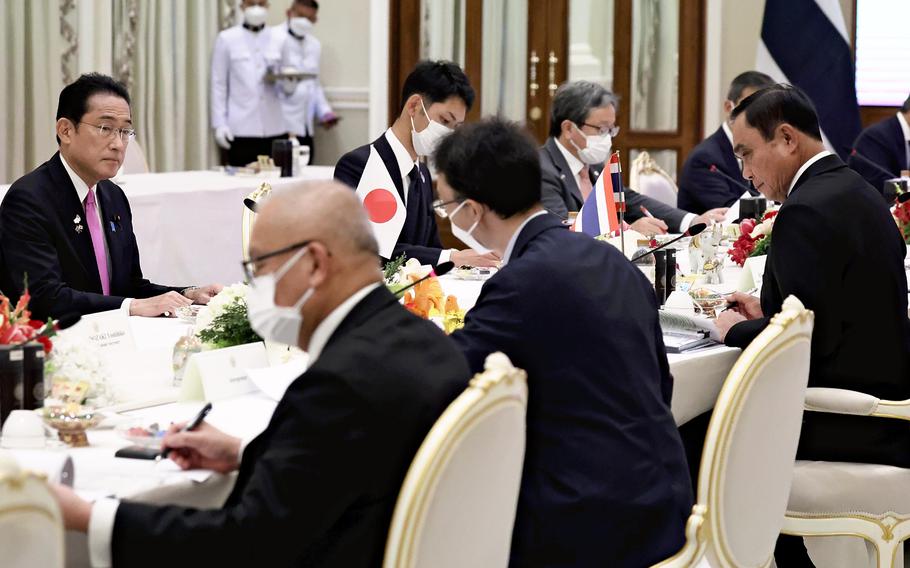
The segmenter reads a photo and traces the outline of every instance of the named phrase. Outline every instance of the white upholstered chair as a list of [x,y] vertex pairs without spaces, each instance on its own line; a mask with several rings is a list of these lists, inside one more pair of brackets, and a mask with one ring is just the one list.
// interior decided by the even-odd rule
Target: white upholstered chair
[[32,473],[22,470],[8,454],[0,453],[0,564],[5,568],[55,568],[64,566],[64,530],[60,510],[44,479]]
[[135,138],[127,144],[123,163],[118,174],[130,174],[149,173],[149,167],[143,149]]
[[673,207],[677,207],[677,199],[678,189],[672,177],[659,166],[647,152],[642,151],[632,162],[629,186],[640,194],[653,198]]
[[[873,545],[877,553],[877,566],[890,568],[899,562],[902,543],[910,534],[910,469],[884,465],[817,461],[797,461],[783,531],[788,534],[803,536],[844,536],[861,537]],[[855,391],[826,388],[809,388],[807,392],[805,407],[809,411],[910,420],[910,400],[888,401]],[[855,557],[844,565],[845,556],[856,551],[840,548],[835,564],[856,567],[862,566]],[[806,544],[812,553],[814,539],[809,539]],[[820,539],[820,544],[831,539]]]
[[255,221],[257,204],[269,196],[272,190],[271,185],[266,182],[262,182],[259,187],[248,195],[243,201],[242,220],[242,256],[243,260],[249,260],[249,247],[252,228]]
[[801,425],[805,392],[808,379],[810,348],[814,317],[795,297],[789,296],[785,301],[781,312],[773,317],[769,325],[744,351],[731,370],[718,397],[708,429],[699,474],[696,504],[686,526],[687,543],[680,552],[656,566],[669,568],[698,567],[726,568],[765,567],[772,564],[775,545],[784,517]]
[[469,386],[445,411],[430,431],[417,453],[407,474],[397,501],[385,551],[384,568],[456,568],[475,567],[494,568],[507,567],[524,458],[527,397],[526,373],[514,367],[503,353],[494,353],[487,358],[484,371],[473,378]]

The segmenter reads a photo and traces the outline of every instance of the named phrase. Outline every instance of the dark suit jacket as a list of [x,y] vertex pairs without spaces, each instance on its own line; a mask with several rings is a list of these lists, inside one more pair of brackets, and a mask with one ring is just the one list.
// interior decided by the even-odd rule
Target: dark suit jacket
[[234,490],[220,510],[197,510],[174,506],[157,506],[123,502],[116,513],[112,549],[114,566],[301,566],[351,568],[380,566],[396,498],[413,457],[432,425],[452,400],[467,386],[469,371],[461,354],[439,329],[407,312],[383,286],[367,295],[341,323],[314,364],[288,388],[265,430],[245,448]]
[[899,177],[901,170],[910,167],[907,163],[907,145],[898,117],[895,115],[868,127],[862,131],[854,143],[854,148],[864,157],[893,174],[887,175],[861,158],[852,155],[848,161],[848,165],[856,171],[878,191],[883,192],[884,182],[888,179]]
[[[542,175],[541,200],[544,207],[564,220],[570,211],[579,211],[584,203],[574,175],[559,149],[555,138],[550,137],[540,149],[540,156]],[[687,212],[675,208],[626,188],[625,193],[627,208],[625,219],[629,224],[644,216],[638,207],[643,205],[656,217],[666,222],[671,232],[677,232]],[[589,173],[594,185],[601,172],[602,166],[589,166]]]
[[[758,195],[743,178],[731,144],[722,127],[711,135],[693,149],[684,163],[679,180],[678,207],[685,210],[701,214],[710,209],[732,206],[746,191]],[[711,165],[716,165],[717,169],[741,183],[735,183],[710,170]]]
[[[0,272],[0,285],[13,302],[22,294],[24,278],[27,274],[33,317],[41,319],[77,312],[83,314],[119,308],[126,297],[147,298],[182,288],[156,285],[143,278],[140,263],[139,252],[131,221],[131,212],[128,200],[120,187],[107,179],[98,183],[96,193],[101,208],[102,224],[110,256],[110,296],[103,295],[90,234],[85,218],[84,208],[57,152],[51,159],[13,183],[0,205],[0,247],[4,263]],[[74,217],[81,216],[82,233],[76,233]]]
[[[409,194],[407,201],[407,216],[393,254],[396,259],[402,252],[409,258],[416,258],[423,264],[437,265],[442,248],[432,205],[434,197],[430,173],[426,165],[421,163],[420,167],[424,178],[418,181],[416,194]],[[355,149],[342,156],[335,167],[334,174],[335,179],[355,189],[359,183],[370,154],[370,144]],[[383,134],[372,143],[375,147],[404,202],[404,193],[405,189],[402,185],[402,175],[391,147]]]
[[[887,207],[877,192],[835,155],[817,161],[803,173],[781,208],[774,225],[772,245],[764,273],[761,298],[762,311],[768,317],[780,311],[784,299],[792,293],[815,313],[809,386],[851,389],[888,399],[910,399],[910,325],[908,321],[907,282],[903,262],[906,248]],[[902,421],[806,413],[800,444],[800,457],[807,459],[910,463],[910,428]],[[731,328],[725,342],[743,348],[764,328],[769,318],[739,323]]]
[[476,305],[467,313],[465,327],[452,335],[476,371],[489,353],[502,350],[516,366],[527,370],[529,385],[527,450],[512,546],[512,566],[601,566],[641,568],[675,554],[684,542],[684,525],[693,503],[684,453],[670,409],[672,384],[658,320],[654,293],[644,276],[613,247],[567,229],[551,214],[533,218],[520,233],[508,264],[484,284]]

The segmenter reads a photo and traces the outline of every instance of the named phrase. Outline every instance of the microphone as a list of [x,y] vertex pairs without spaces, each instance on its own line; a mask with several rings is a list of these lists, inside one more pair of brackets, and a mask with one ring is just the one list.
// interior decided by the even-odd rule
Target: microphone
[[455,266],[453,262],[449,261],[438,264],[429,274],[396,291],[394,295],[398,298],[402,297],[403,293],[404,292],[422,282],[434,276],[441,276],[446,274],[452,270]]
[[715,164],[711,164],[709,168],[710,172],[718,174],[724,178],[732,183],[741,187],[751,194],[753,189],[743,182],[732,177],[720,170]]
[[686,237],[695,236],[704,231],[708,226],[704,223],[697,223],[697,224],[690,226],[689,229],[682,234],[658,246],[638,255],[634,256],[631,260],[632,263],[646,256],[654,253]]
[[874,168],[880,172],[887,175],[889,179],[896,177],[893,173],[889,171],[882,166],[860,153],[859,153],[855,148],[851,150],[850,155],[851,157],[855,157],[866,163]]
[[245,207],[251,212],[256,213],[258,204],[256,201],[247,197],[243,201]]

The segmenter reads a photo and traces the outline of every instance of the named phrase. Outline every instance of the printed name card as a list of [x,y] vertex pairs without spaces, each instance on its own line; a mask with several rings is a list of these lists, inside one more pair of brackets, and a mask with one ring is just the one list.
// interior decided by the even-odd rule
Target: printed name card
[[65,333],[79,334],[98,348],[106,356],[113,355],[118,356],[129,355],[136,351],[136,346],[127,312],[119,309],[82,316],[81,321]]
[[737,290],[743,292],[747,292],[753,289],[760,290],[762,283],[765,266],[768,255],[761,255],[747,258],[741,272]]
[[198,353],[193,355],[188,362],[181,387],[180,401],[205,400],[212,401],[246,394],[258,390],[247,374],[247,370],[269,367],[265,346],[262,342],[248,344]]

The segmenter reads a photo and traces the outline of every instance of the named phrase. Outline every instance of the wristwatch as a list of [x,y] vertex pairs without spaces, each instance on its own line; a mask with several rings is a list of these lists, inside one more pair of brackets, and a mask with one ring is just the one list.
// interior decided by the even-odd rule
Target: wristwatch
[[191,291],[196,290],[200,287],[197,286],[192,286],[185,288],[180,291],[181,295],[187,296],[187,293]]

